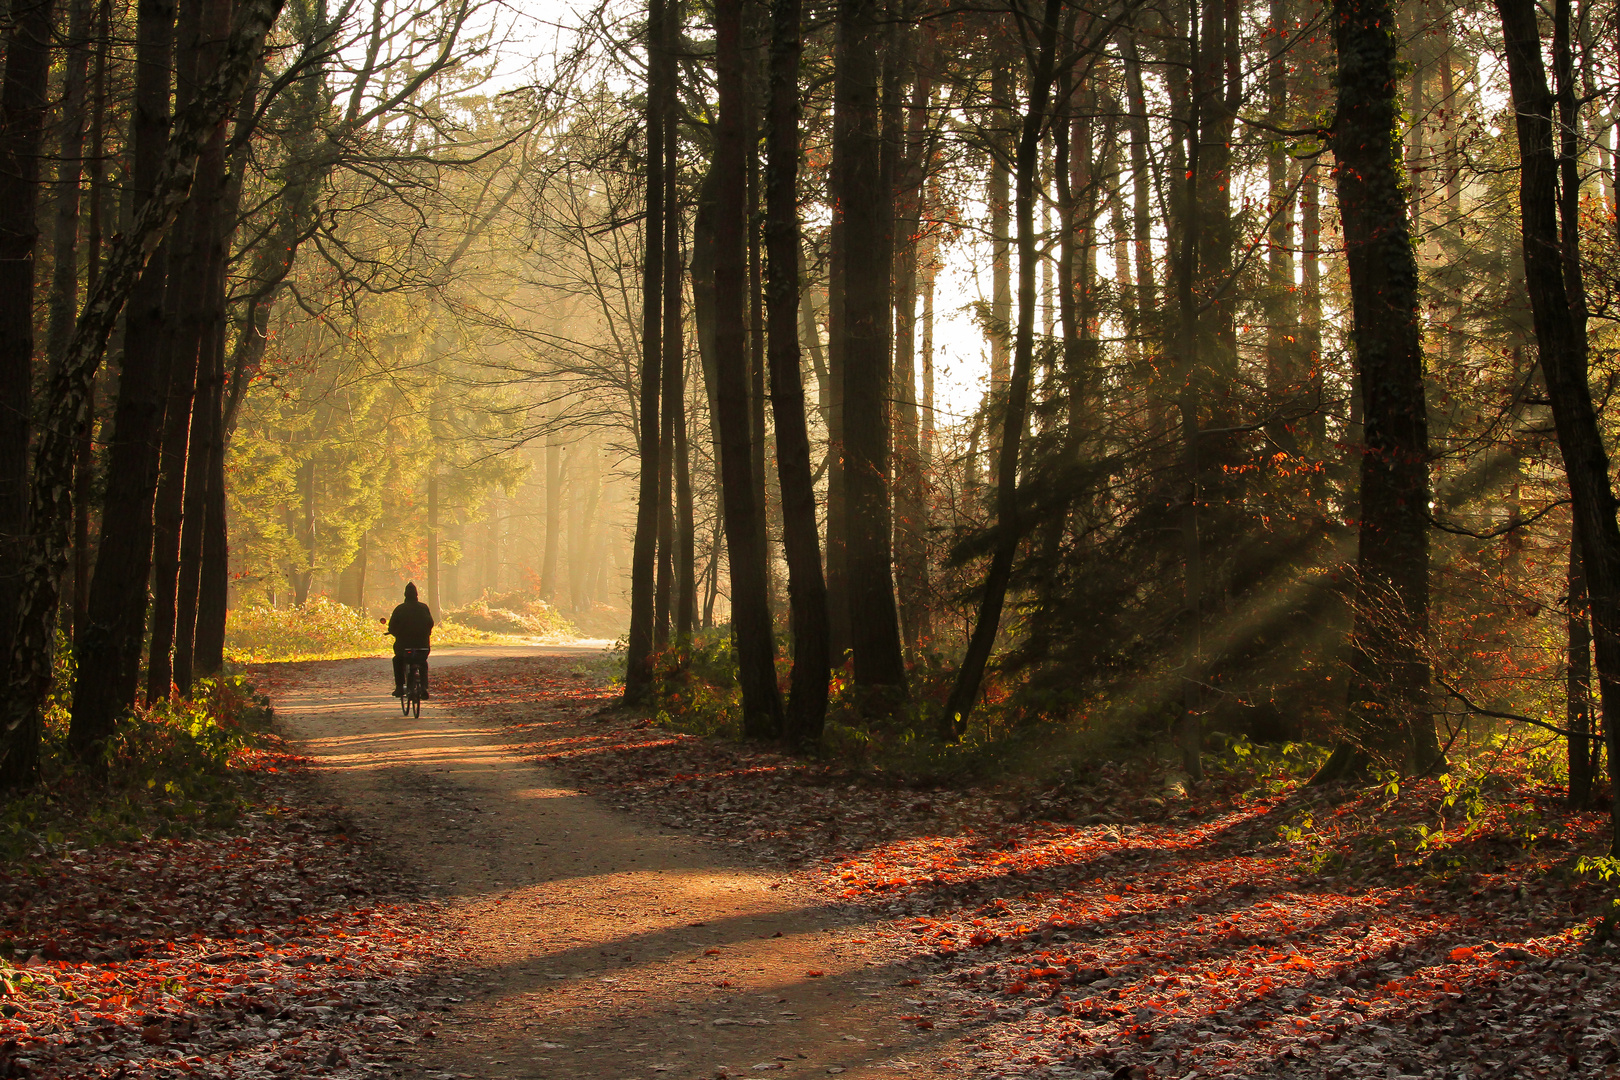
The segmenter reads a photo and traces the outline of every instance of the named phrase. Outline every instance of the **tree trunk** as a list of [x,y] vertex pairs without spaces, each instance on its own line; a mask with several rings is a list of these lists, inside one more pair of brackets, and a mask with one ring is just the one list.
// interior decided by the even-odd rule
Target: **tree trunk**
[[[90,145],[88,158],[89,200],[86,229],[86,292],[94,293],[99,277],[102,251],[102,215],[105,197],[105,129],[107,70],[111,45],[111,0],[100,0],[96,26],[97,49],[93,77],[93,101],[90,125]],[[90,514],[95,463],[94,446],[95,382],[93,378],[87,393],[87,412],[91,419],[82,432],[76,453],[74,491],[72,625],[75,644],[87,618],[91,565]]]
[[714,237],[715,358],[725,529],[731,572],[732,623],[743,701],[743,734],[753,738],[775,738],[782,732],[783,710],[774,667],[774,643],[769,608],[764,508],[757,499],[761,487],[754,475],[748,393],[750,375],[747,330],[748,259],[745,247],[748,234],[746,136],[749,129],[742,49],[742,0],[717,0],[715,7],[716,62],[719,104],[713,169],[717,180]]
[[915,61],[912,94],[908,109],[905,150],[896,187],[895,332],[893,397],[896,433],[895,468],[895,532],[897,583],[904,644],[913,655],[932,637],[931,603],[926,544],[927,524],[919,430],[915,347],[918,265],[925,158],[930,141],[926,115],[932,83],[926,70],[931,58],[922,50]]
[[[1182,451],[1181,469],[1183,488],[1179,517],[1182,552],[1182,704],[1175,728],[1185,772],[1194,781],[1202,779],[1201,751],[1204,674],[1203,624],[1204,584],[1200,511],[1202,468],[1201,390],[1209,360],[1202,354],[1207,342],[1201,331],[1201,314],[1197,289],[1204,250],[1204,212],[1209,194],[1204,183],[1205,113],[1212,92],[1207,77],[1193,80],[1194,87],[1202,87],[1190,96],[1185,124],[1185,173],[1180,188],[1177,240],[1172,253],[1175,295],[1178,402]],[[1201,57],[1200,27],[1196,7],[1189,17],[1189,56]]]
[[855,683],[864,690],[897,702],[905,694],[905,671],[892,578],[889,397],[891,382],[891,321],[892,215],[890,191],[885,183],[879,95],[879,47],[884,33],[875,0],[841,0],[838,16],[844,49],[835,76],[835,101],[850,117],[833,149],[845,245],[843,416],[844,481],[846,508],[846,569]]
[[[208,506],[213,497],[215,459],[223,459],[223,354],[226,222],[220,198],[220,183],[224,178],[224,132],[220,130],[199,168],[200,211],[197,218],[204,286],[200,308],[197,377],[192,413],[190,447],[186,466],[184,518],[181,539],[175,640],[174,681],[182,693],[189,694],[195,670],[201,618],[201,599],[212,521]],[[228,4],[215,0],[211,7],[225,10]]]
[[1566,620],[1567,647],[1566,690],[1566,728],[1570,733],[1567,744],[1568,780],[1568,804],[1573,809],[1585,809],[1592,803],[1599,753],[1599,743],[1594,737],[1591,673],[1591,649],[1592,639],[1584,575],[1581,564],[1581,543],[1578,536],[1572,538],[1568,558]]
[[91,0],[71,0],[62,91],[62,123],[57,168],[53,271],[47,339],[47,356],[54,361],[60,357],[70,337],[78,306],[79,240],[81,212],[81,182],[85,158],[86,104],[90,68]]
[[1427,769],[1440,754],[1433,727],[1428,655],[1428,441],[1415,257],[1411,247],[1397,128],[1400,115],[1395,17],[1389,0],[1335,0],[1333,10],[1339,66],[1337,118],[1332,142],[1351,293],[1351,339],[1364,397],[1364,441],[1361,457],[1361,505],[1349,696],[1349,741],[1337,750],[1317,776],[1328,779],[1362,770],[1370,759],[1381,759],[1403,769]]
[[[1536,5],[1530,0],[1498,0],[1520,151],[1520,198],[1524,266],[1540,360],[1567,476],[1594,632],[1602,711],[1611,772],[1620,752],[1620,526],[1616,520],[1616,500],[1609,478],[1609,461],[1591,396],[1583,289],[1567,258],[1577,254],[1578,219],[1566,219],[1560,236],[1559,155],[1553,132],[1554,97],[1547,85]],[[1620,856],[1620,783],[1612,784],[1613,853]],[[1567,23],[1566,0],[1559,0],[1556,13]]]
[[664,224],[664,125],[667,117],[665,77],[665,36],[666,0],[649,0],[647,31],[648,52],[646,114],[646,215],[643,225],[643,251],[639,433],[640,481],[632,563],[630,627],[628,632],[624,702],[632,704],[642,701],[651,687],[652,675],[650,660],[654,639],[657,538],[659,520],[660,454],[660,396]]
[[1156,322],[1157,297],[1156,293],[1152,243],[1151,178],[1148,162],[1148,146],[1151,138],[1135,28],[1127,29],[1124,41],[1125,70],[1131,142],[1130,155],[1132,176],[1134,268],[1136,287],[1136,317],[1140,325],[1151,326]]
[[943,726],[960,735],[974,705],[998,630],[1000,617],[1022,531],[1018,506],[1019,452],[1027,417],[1033,359],[1038,257],[1034,217],[1041,137],[1050,103],[1062,0],[1046,0],[1042,23],[1028,29],[1039,41],[1028,76],[1028,103],[1017,148],[1015,169],[1018,258],[1018,318],[997,476],[995,543],[974,629],[956,681],[945,706]]
[[[146,695],[149,703],[169,698],[174,681],[172,653],[175,638],[180,569],[183,512],[201,509],[201,490],[187,494],[187,452],[195,421],[193,405],[199,375],[198,360],[203,331],[202,312],[207,242],[203,217],[215,207],[212,189],[217,183],[212,166],[219,132],[201,157],[191,196],[182,207],[171,234],[170,282],[165,292],[164,341],[169,372],[157,487],[154,498],[152,537],[152,609]],[[188,3],[180,12],[176,46],[176,107],[182,109],[194,98],[202,67],[203,1]],[[189,674],[190,655],[181,663]]]
[[827,600],[819,547],[815,494],[805,410],[798,332],[800,235],[797,198],[800,111],[798,78],[801,50],[801,0],[774,0],[769,69],[765,238],[768,250],[767,317],[769,321],[769,359],[773,416],[775,426],[794,658],[784,734],[792,743],[813,744],[821,738],[828,697],[830,665]]
[[[431,610],[436,613],[436,618],[442,619],[439,586],[439,489],[436,465],[430,467],[427,479],[427,577],[426,586],[427,602]],[[313,507],[313,498],[306,498],[306,507]],[[310,564],[313,570],[313,557]]]
[[[1301,315],[1302,353],[1308,369],[1307,376],[1314,401],[1320,403],[1325,399],[1326,387],[1321,346],[1322,308],[1320,254],[1320,190],[1318,161],[1309,161],[1303,167],[1300,198],[1301,267]],[[1307,422],[1312,452],[1319,455],[1326,451],[1326,408],[1316,408]],[[1322,470],[1314,474],[1314,493],[1319,503],[1325,493]]]
[[[1008,387],[1010,342],[1012,330],[1011,240],[1009,172],[1013,150],[1011,142],[1013,80],[1007,63],[997,60],[991,74],[990,95],[991,152],[989,165],[988,194],[991,239],[992,293],[991,303],[989,392],[992,411],[1000,405]],[[999,437],[991,430],[990,473],[999,474]]]
[[[70,741],[80,758],[90,760],[122,714],[133,704],[145,627],[155,494],[167,388],[167,371],[163,354],[168,243],[156,250],[129,294],[117,398],[107,453],[106,493],[102,508],[102,534],[91,584],[86,630],[76,647],[76,671]],[[137,199],[149,199],[169,145],[169,103],[175,15],[173,0],[143,0],[137,7],[135,92],[131,130],[131,183]]]
[[[48,80],[53,11],[51,0],[15,0],[10,7],[3,84],[0,88],[0,523],[0,609],[0,677],[5,676],[14,645],[12,616],[24,591],[24,561],[30,538],[28,454],[33,413],[32,384],[34,369],[34,277],[39,231],[36,215]],[[24,733],[22,741],[11,744],[22,774],[32,775],[40,736],[37,728]]]
[[[681,564],[680,496],[675,489],[687,483],[686,504],[690,514],[689,481],[676,475],[684,466],[685,449],[684,379],[685,359],[682,302],[681,220],[678,193],[678,129],[672,109],[664,125],[662,148],[665,196],[664,212],[662,334],[663,359],[661,389],[664,434],[660,460],[660,548],[655,616],[659,647],[667,647],[672,617],[678,642],[684,643],[691,627],[681,628],[679,606],[689,587],[690,559]],[[670,0],[665,29],[665,50],[672,66],[677,37],[678,0]]]
[[[1282,135],[1271,134],[1267,147],[1267,199],[1272,218],[1266,245],[1267,280],[1265,297],[1267,376],[1270,408],[1277,413],[1292,413],[1290,406],[1299,395],[1302,374],[1298,360],[1298,328],[1294,310],[1293,219],[1293,201],[1289,173],[1290,160]],[[1267,122],[1276,128],[1284,128],[1288,101],[1288,47],[1291,23],[1287,0],[1270,0],[1269,20],[1271,37],[1267,84]],[[1294,458],[1300,451],[1296,419],[1274,419],[1265,429],[1272,443]]]
[[[563,475],[562,447],[558,433],[554,430],[547,433],[544,458],[545,485],[544,494],[544,533],[540,587],[541,599],[554,606],[558,606],[558,562],[561,545],[559,536],[562,521]],[[553,414],[551,424],[556,425],[557,417]]]
[[[841,180],[836,169],[828,173],[833,215],[829,229],[827,339],[828,394],[825,403],[828,449],[825,569],[828,595],[830,650],[834,663],[842,667],[853,645],[848,574],[848,507],[846,485],[845,411],[843,405],[847,342],[845,304],[847,294],[845,238],[846,232],[839,209]],[[848,138],[842,129],[852,122],[847,104],[840,110],[835,99],[834,139]]]

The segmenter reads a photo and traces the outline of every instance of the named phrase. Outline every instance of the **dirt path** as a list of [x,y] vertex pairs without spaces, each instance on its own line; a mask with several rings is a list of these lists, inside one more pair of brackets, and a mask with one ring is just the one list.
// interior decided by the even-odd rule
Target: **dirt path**
[[[460,999],[434,1041],[421,1043],[417,1064],[429,1072],[495,1080],[543,1078],[711,1077],[767,1074],[871,1076],[952,1072],[939,1034],[908,1023],[907,978],[874,928],[851,922],[785,876],[752,868],[701,841],[665,833],[582,794],[505,747],[499,727],[429,702],[420,719],[405,719],[386,692],[386,660],[360,660],[303,665],[270,683],[279,722],[313,759],[313,771],[339,801],[444,897],[465,943]],[[590,651],[557,645],[512,649],[447,649],[434,655],[435,669],[504,657],[532,655],[538,663],[577,664]]]

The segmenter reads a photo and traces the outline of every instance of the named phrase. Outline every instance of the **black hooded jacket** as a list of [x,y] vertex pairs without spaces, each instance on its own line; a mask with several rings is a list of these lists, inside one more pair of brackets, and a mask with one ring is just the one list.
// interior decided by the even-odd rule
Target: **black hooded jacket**
[[430,648],[430,636],[435,623],[427,604],[414,599],[408,599],[395,608],[388,623],[387,632],[395,637],[395,650],[411,648]]

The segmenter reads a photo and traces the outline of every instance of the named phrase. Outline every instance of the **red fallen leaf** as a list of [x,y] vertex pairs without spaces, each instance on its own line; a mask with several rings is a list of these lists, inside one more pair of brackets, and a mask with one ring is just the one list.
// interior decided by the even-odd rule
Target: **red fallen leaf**
[[1005,987],[1005,992],[1009,994],[1024,993],[1028,988],[1027,984],[1021,981],[1015,981]]
[[705,950],[704,956],[720,955],[721,949],[713,948]]
[[1475,959],[1477,950],[1473,947],[1458,947],[1451,950],[1448,957],[1454,962],[1461,962]]
[[916,1028],[920,1030],[931,1030],[934,1026],[933,1021],[926,1019],[921,1019],[916,1022]]
[[142,1028],[142,1039],[146,1044],[155,1045],[166,1043],[170,1037],[168,1031],[160,1025],[152,1024]]
[[818,978],[823,977],[825,973],[819,970],[810,970],[806,972],[807,977],[814,978]]

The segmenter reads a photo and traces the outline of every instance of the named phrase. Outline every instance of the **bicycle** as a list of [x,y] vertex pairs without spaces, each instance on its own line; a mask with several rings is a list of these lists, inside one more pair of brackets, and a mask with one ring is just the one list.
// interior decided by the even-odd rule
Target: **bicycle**
[[423,686],[425,682],[425,658],[428,650],[420,649],[409,649],[402,654],[406,661],[405,683],[404,692],[400,699],[403,715],[420,717]]

